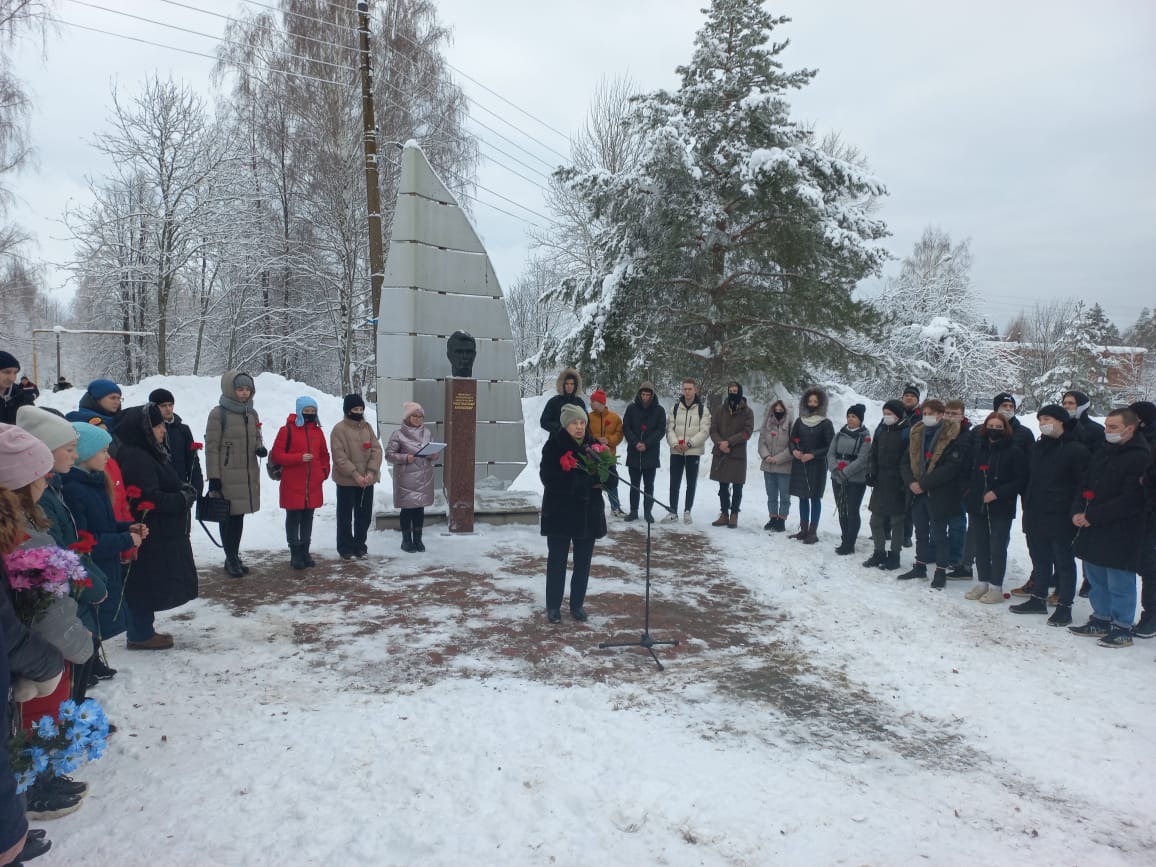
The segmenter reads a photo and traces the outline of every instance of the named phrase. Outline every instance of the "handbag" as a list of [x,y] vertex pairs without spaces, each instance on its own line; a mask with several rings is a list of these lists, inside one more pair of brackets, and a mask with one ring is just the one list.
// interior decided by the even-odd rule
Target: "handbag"
[[196,518],[200,522],[220,522],[229,519],[231,512],[231,501],[221,496],[204,496],[197,499]]

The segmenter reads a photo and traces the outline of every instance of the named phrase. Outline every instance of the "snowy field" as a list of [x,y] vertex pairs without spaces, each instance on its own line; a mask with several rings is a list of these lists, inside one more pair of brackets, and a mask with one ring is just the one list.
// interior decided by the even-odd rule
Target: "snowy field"
[[[655,527],[653,636],[683,643],[658,650],[665,672],[638,651],[598,650],[599,641],[636,639],[640,629],[644,530],[617,522],[596,549],[586,624],[544,622],[544,544],[535,527],[481,527],[474,536],[452,537],[428,528],[426,555],[402,554],[397,533],[371,533],[369,560],[349,563],[336,559],[332,505],[319,511],[313,544],[321,565],[305,574],[289,571],[274,483],[265,478],[264,513],[247,521],[243,552],[255,571],[239,582],[224,578],[218,551],[193,527],[204,598],[158,617],[158,628],[175,634],[174,651],[130,654],[118,638],[108,648],[119,676],[93,690],[119,728],[104,759],[78,773],[93,789],[80,812],[45,825],[56,845],[37,865],[628,865],[1151,865],[1156,851],[1154,641],[1114,652],[1032,618],[962,599],[969,582],[950,582],[942,593],[858,565],[870,552],[865,539],[855,557],[836,557],[837,523],[829,488],[817,546],[764,533],[765,499],[753,444],[740,528],[711,528],[718,502],[704,462],[693,524]],[[316,396],[326,429],[340,417],[340,400],[263,373],[255,395],[268,444],[300,392]],[[218,393],[217,380],[170,376],[127,389],[126,406],[164,382],[198,439]],[[545,437],[535,426],[543,399],[525,400],[531,465],[514,487],[540,491],[534,461]],[[1019,585],[1030,569],[1021,536],[1015,536],[1007,584]],[[40,403],[70,410],[81,391],[47,396]],[[838,426],[854,394],[832,394],[832,418]],[[379,507],[389,506],[388,483],[377,487]],[[879,403],[867,401],[870,427],[879,419]],[[1077,623],[1089,614],[1086,600],[1076,600]],[[664,498],[668,482],[664,466],[656,490]]]

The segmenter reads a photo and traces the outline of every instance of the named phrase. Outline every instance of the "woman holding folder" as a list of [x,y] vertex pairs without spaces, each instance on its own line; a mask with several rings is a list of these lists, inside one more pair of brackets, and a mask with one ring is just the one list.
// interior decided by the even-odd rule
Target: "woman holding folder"
[[407,401],[403,405],[402,425],[390,437],[386,450],[386,459],[392,466],[394,506],[400,509],[400,520],[403,537],[401,548],[407,552],[422,552],[426,550],[422,540],[425,507],[432,505],[434,499],[433,460],[440,449],[426,448],[431,442],[431,434],[424,424],[425,410],[416,402]]

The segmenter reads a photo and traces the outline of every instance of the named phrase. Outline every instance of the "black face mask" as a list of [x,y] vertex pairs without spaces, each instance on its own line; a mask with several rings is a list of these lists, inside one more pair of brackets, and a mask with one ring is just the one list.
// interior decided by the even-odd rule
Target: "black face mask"
[[727,400],[729,404],[732,408],[737,408],[741,399],[741,396],[737,394],[728,394]]
[[314,413],[302,413],[302,417],[306,424],[317,421],[317,415]]
[[775,418],[780,420],[784,418],[787,412],[783,409],[773,410],[773,414]]
[[360,421],[364,419],[364,410],[352,410],[346,414],[347,418],[352,419],[350,420]]

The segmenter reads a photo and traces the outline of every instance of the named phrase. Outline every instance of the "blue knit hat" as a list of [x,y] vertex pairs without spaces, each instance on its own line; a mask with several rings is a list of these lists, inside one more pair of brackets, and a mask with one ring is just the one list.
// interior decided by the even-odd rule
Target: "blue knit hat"
[[72,426],[77,431],[79,438],[77,444],[77,453],[76,464],[83,463],[111,444],[112,438],[105,430],[95,425],[83,422],[73,422]]
[[121,388],[114,381],[107,379],[98,379],[91,381],[87,387],[87,393],[91,395],[95,400],[99,400],[111,394],[122,394]]
[[305,423],[303,416],[303,411],[307,408],[312,408],[316,414],[318,411],[318,405],[315,399],[307,396],[297,397],[296,404],[296,418],[295,423],[297,427],[303,427]]

